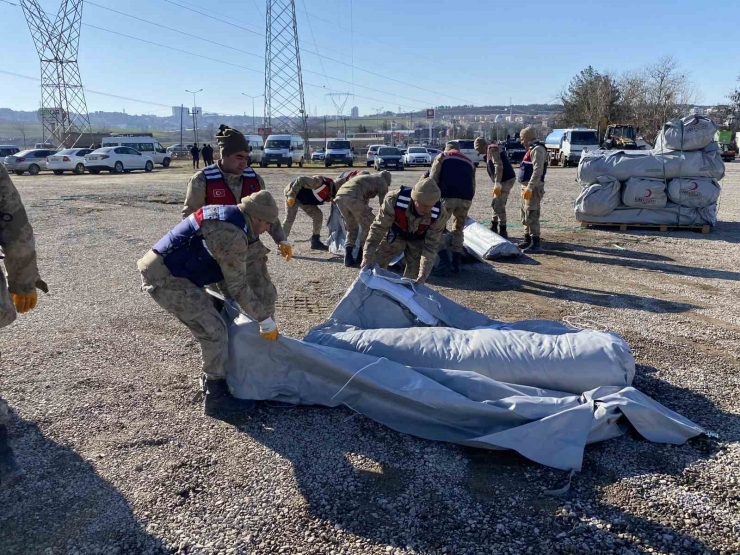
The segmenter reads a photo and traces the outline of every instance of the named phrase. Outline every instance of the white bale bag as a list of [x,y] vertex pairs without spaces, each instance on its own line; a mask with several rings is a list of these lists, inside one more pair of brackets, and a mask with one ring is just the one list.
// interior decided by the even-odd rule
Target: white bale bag
[[582,191],[577,198],[574,205],[576,214],[591,215],[598,216],[605,215],[611,212],[619,206],[621,199],[621,185],[619,181],[614,178],[607,176],[599,176],[598,183],[584,187]]
[[706,147],[713,142],[716,133],[718,129],[715,123],[707,117],[695,115],[696,116],[688,116],[682,119],[672,119],[665,123],[663,128],[656,138],[655,150],[682,150],[687,151],[700,150]]
[[623,204],[628,207],[635,208],[665,208],[667,201],[666,185],[664,181],[655,179],[630,177],[624,184],[622,198]]
[[668,196],[671,201],[684,207],[697,208],[704,208],[716,203],[720,195],[721,187],[719,183],[714,179],[702,178],[676,178],[668,182]]

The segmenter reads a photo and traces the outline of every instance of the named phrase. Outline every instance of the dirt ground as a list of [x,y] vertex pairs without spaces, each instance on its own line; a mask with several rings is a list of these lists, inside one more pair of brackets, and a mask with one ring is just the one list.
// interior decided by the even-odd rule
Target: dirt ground
[[[0,553],[500,553],[594,552],[607,553],[740,553],[740,428],[736,403],[740,389],[740,164],[728,164],[716,227],[711,232],[583,230],[575,220],[572,205],[579,189],[574,169],[550,168],[542,214],[543,254],[515,263],[465,263],[460,278],[432,279],[430,285],[456,301],[501,320],[551,319],[618,332],[630,343],[639,365],[634,386],[717,435],[678,447],[652,444],[634,434],[587,447],[583,471],[574,477],[572,490],[559,499],[542,495],[543,490],[562,485],[568,477],[510,453],[481,451],[404,436],[343,409],[262,407],[238,427],[203,417],[195,395],[199,366],[198,348],[185,328],[140,291],[136,262],[178,219],[190,169],[186,162],[150,173],[14,177],[36,232],[41,273],[51,289],[36,309],[0,332],[0,392],[14,411],[10,436],[27,474],[17,486],[0,492]],[[327,317],[358,273],[343,266],[339,258],[309,250],[310,219],[300,212],[291,235],[296,257],[287,264],[272,249],[270,271],[279,293],[276,320],[281,332],[297,339]],[[281,206],[284,185],[300,175],[324,169],[257,168]],[[482,167],[477,174],[479,189],[470,215],[482,222],[490,219],[491,183]],[[522,237],[517,190],[509,199],[510,236]],[[393,186],[415,183],[423,169],[393,173]]]

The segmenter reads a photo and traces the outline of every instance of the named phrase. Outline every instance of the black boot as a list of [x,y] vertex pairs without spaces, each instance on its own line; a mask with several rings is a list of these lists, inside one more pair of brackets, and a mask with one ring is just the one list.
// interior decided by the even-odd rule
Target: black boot
[[436,277],[448,277],[451,272],[451,268],[450,255],[448,249],[441,249],[438,254],[439,262],[432,271],[432,275]]
[[532,243],[532,239],[531,235],[527,233],[526,235],[525,233],[524,241],[518,244],[518,247],[522,250],[523,250],[529,247]]
[[347,267],[352,267],[355,263],[354,256],[353,258],[353,253],[354,247],[345,247],[344,265]]
[[221,417],[233,415],[241,413],[245,414],[252,411],[256,407],[256,403],[251,400],[237,399],[231,394],[225,379],[204,379],[204,414],[213,417]]
[[324,244],[320,241],[320,236],[318,235],[312,235],[311,239],[310,248],[314,250],[328,251],[328,246]]
[[363,257],[363,248],[360,248],[358,252],[357,258],[356,258],[354,262],[355,264],[353,265],[357,265],[361,264]]
[[503,238],[508,240],[508,235],[507,228],[506,224],[499,224],[498,234]]
[[532,241],[531,245],[524,249],[525,254],[538,254],[542,252],[540,240],[540,237],[534,236],[536,237],[532,237]]
[[9,444],[7,427],[4,425],[0,425],[0,488],[8,486],[18,480],[24,473],[15,460],[14,454]]
[[493,220],[492,219],[489,229],[495,233],[497,232],[497,225],[498,225],[497,221]]
[[461,253],[456,252],[452,252],[452,273],[457,275],[461,273],[460,262],[461,264]]

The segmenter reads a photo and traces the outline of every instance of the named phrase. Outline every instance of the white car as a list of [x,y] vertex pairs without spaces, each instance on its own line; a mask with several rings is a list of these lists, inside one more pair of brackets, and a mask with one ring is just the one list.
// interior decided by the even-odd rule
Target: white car
[[404,157],[404,162],[406,166],[431,166],[432,159],[426,148],[420,147],[409,147]]
[[85,168],[92,174],[98,174],[102,169],[113,173],[122,173],[137,169],[142,169],[150,173],[154,167],[154,163],[152,158],[128,147],[118,146],[120,147],[106,147],[100,148],[85,156]]
[[47,169],[52,170],[57,175],[61,175],[66,171],[70,171],[76,174],[82,174],[85,170],[85,156],[94,150],[86,148],[72,148],[59,151],[59,152],[47,157]]
[[379,148],[380,148],[386,145],[379,145],[369,145],[367,153],[367,167],[373,166],[374,164],[375,157]]

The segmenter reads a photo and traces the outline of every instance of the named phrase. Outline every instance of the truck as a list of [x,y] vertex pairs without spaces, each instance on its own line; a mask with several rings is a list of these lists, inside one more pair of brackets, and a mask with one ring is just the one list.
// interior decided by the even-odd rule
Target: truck
[[721,130],[715,134],[715,140],[721,149],[721,157],[724,162],[730,162],[735,160],[738,152],[737,137],[733,141],[733,131]]
[[557,129],[550,133],[545,140],[545,145],[548,152],[549,164],[553,166],[560,165],[567,167],[571,165],[577,165],[581,157],[582,152],[589,150],[598,150],[600,147],[598,135],[598,131],[594,129],[582,128],[570,128],[568,129]]

